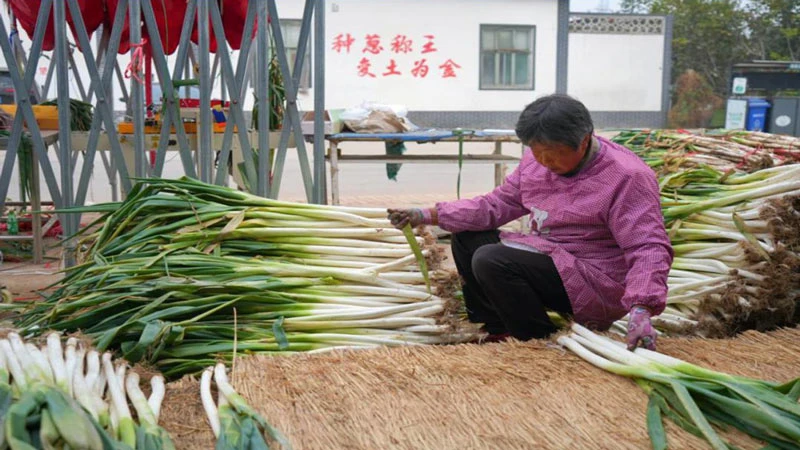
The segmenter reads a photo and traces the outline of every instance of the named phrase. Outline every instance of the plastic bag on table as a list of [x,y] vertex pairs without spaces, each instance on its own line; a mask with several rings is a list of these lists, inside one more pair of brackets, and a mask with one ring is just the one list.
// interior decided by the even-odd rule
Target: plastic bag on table
[[357,107],[348,109],[343,112],[340,117],[346,127],[350,130],[357,133],[399,133],[416,130],[418,128],[406,118],[408,109],[401,105],[387,105],[367,102]]

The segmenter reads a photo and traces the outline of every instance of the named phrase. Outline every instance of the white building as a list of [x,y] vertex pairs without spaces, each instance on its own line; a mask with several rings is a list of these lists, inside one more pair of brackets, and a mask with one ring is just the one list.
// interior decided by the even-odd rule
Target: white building
[[[332,0],[326,3],[325,30],[325,101],[327,109],[354,107],[365,101],[406,105],[412,121],[425,126],[448,127],[512,127],[521,108],[539,96],[555,92],[570,93],[587,104],[599,127],[663,127],[666,118],[670,61],[671,22],[668,17],[570,13],[568,0]],[[276,0],[287,47],[293,62],[305,2],[296,0]],[[311,44],[309,48],[298,103],[302,110],[313,110]],[[82,58],[76,53],[74,58],[84,85],[89,84]],[[36,80],[44,84],[48,61],[42,58]],[[123,72],[129,61],[128,53],[117,57]],[[76,98],[80,96],[75,75],[71,75]],[[21,29],[23,46],[29,48],[30,40]],[[117,96],[116,110],[126,109]],[[48,97],[56,97],[54,84]],[[253,97],[248,96],[246,105],[252,105]]]
[[[584,101],[595,116],[598,126],[663,126],[667,111],[671,29],[669,18],[658,16],[627,16],[608,14],[569,14],[569,1],[545,0],[405,0],[399,1],[335,0],[328,3],[325,22],[326,56],[326,107],[347,108],[367,101],[407,105],[413,122],[429,126],[448,127],[512,127],[520,110],[538,96],[555,92],[566,92]],[[294,0],[277,0],[288,42],[296,41],[299,24],[303,4]],[[300,96],[301,107],[311,110],[313,90],[308,90]],[[310,87],[311,74],[306,70],[303,86]]]

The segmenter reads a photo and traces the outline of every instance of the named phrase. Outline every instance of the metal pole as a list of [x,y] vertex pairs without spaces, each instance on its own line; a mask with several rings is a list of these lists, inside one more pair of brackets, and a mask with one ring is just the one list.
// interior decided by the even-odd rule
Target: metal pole
[[[68,41],[66,29],[66,4],[62,1],[54,1],[55,41],[56,45],[55,52],[56,59],[59,130],[59,138],[60,144],[59,148],[61,171],[61,181],[62,203],[59,208],[68,208],[73,206],[73,174],[70,116],[70,94],[68,74],[69,72]],[[77,217],[71,214],[63,214],[60,221],[64,226],[64,236],[71,236],[77,232],[78,224]],[[64,244],[63,260],[66,267],[75,266],[75,243],[74,239],[68,239]]]
[[[251,181],[256,179],[256,173],[253,163],[253,155],[248,132],[249,127],[245,120],[242,107],[243,103],[240,84],[246,68],[248,58],[241,55],[248,54],[253,39],[243,39],[240,56],[238,63],[238,72],[234,72],[232,63],[228,54],[227,42],[223,39],[224,29],[220,12],[215,2],[210,2],[210,14],[214,32],[218,39],[218,53],[221,71],[221,75],[225,76],[221,84],[225,88],[226,82],[230,84],[231,98],[229,113],[230,117],[224,133],[219,155],[219,162],[215,179],[215,184],[225,185],[228,175],[228,162],[231,150],[234,126],[237,127],[237,136],[239,140],[239,149],[244,161],[246,177]],[[249,3],[244,27],[244,36],[251,36],[255,20],[255,3]],[[234,171],[239,169],[233,167]]]
[[[43,242],[41,218],[41,204],[39,180],[39,167],[34,154],[31,152],[26,156],[31,169],[31,176],[29,182],[30,196],[29,200],[31,208],[32,222],[33,250],[33,260],[34,264],[41,264],[43,257]],[[10,22],[14,31],[12,33],[12,48],[15,59],[15,64],[24,71],[27,67],[24,51],[19,42],[19,35],[16,29],[16,19],[13,13],[10,13]],[[20,94],[27,96],[27,92],[20,93],[14,90],[15,103],[19,104],[19,98]],[[38,102],[40,98],[38,86],[34,83],[35,89],[35,97]],[[25,187],[20,182],[21,192],[24,193]],[[22,207],[27,207],[24,203]]]
[[[12,26],[12,46],[18,67],[24,73],[28,66],[28,59],[25,50],[22,45],[20,39],[19,34],[16,28],[16,18],[12,11],[9,15],[9,21]],[[32,87],[34,92],[33,95],[37,102],[42,102],[42,92],[38,83],[34,82]]]
[[[40,165],[52,199],[57,204],[61,204],[61,194],[56,176],[48,158],[46,146],[35,118],[28,97],[23,95],[19,100],[17,112],[12,128],[6,153],[6,163],[2,167],[0,175],[0,208],[3,205],[7,191],[17,151],[23,129],[23,122],[27,124],[33,144],[35,154]],[[51,13],[52,0],[42,0],[37,18],[37,24],[33,37],[29,60],[29,64],[35,67],[40,57],[45,28]],[[30,70],[22,74],[16,65],[10,64],[7,68],[16,92],[28,92],[34,83],[35,71]],[[13,61],[14,57],[10,42],[5,39],[0,39],[0,48],[6,61]],[[0,19],[0,36],[6,36],[7,32],[4,21]]]
[[314,46],[314,108],[315,112],[314,129],[314,203],[321,204],[327,203],[325,161],[324,113],[325,105],[325,91],[324,87],[325,79],[324,65],[325,61],[325,0],[317,0],[314,12],[315,25]]
[[[144,130],[144,102],[142,85],[132,77],[130,83],[130,108],[134,126],[133,146],[134,158],[134,172],[136,177],[141,178],[145,176],[145,153]],[[133,60],[137,45],[141,44],[141,0],[129,0],[130,37],[131,51],[131,59]]]
[[[90,128],[84,155],[84,164],[77,190],[76,205],[83,205],[92,175],[102,122],[105,122],[111,150],[117,159],[124,159],[117,136],[113,119],[113,103],[108,96],[108,89],[112,74],[111,70],[114,60],[110,58],[105,58],[102,77],[101,72],[90,52],[86,51],[82,53],[89,75],[92,89],[94,89],[96,97],[95,112]],[[77,17],[74,21],[76,38],[83,48],[87,48],[91,46],[87,30],[80,16],[80,11],[77,0],[68,0],[71,13]],[[109,50],[115,52],[118,47],[121,34],[121,26],[117,26],[109,39],[111,41]],[[120,6],[114,20],[117,25],[123,23],[123,11]],[[129,173],[124,176],[126,190],[130,189]]]
[[[284,75],[286,106],[284,114],[284,121],[274,165],[272,185],[270,191],[271,198],[278,198],[285,162],[290,134],[294,131],[301,174],[305,189],[307,201],[313,202],[313,178],[303,135],[300,126],[300,117],[297,104],[297,92],[303,70],[304,63],[312,63],[304,61],[309,37],[314,6],[313,2],[307,2],[304,10],[299,40],[294,61],[293,72],[289,70],[288,61],[285,55],[285,48],[281,33],[275,33],[275,42],[279,64]],[[280,21],[275,3],[269,3],[270,15],[276,22]]]
[[212,166],[213,162],[211,145],[212,141],[212,115],[210,107],[212,85],[210,75],[210,62],[209,58],[210,46],[209,19],[209,5],[207,1],[198,1],[198,18],[197,22],[199,33],[199,53],[198,58],[199,62],[200,100],[198,139],[199,150],[198,154],[200,178],[203,182],[212,183]]
[[560,0],[557,6],[557,32],[556,55],[556,93],[567,93],[568,81],[568,55],[570,0]]
[[[257,195],[265,197],[269,196],[270,160],[269,125],[270,109],[269,80],[270,50],[267,1],[275,0],[258,1],[257,57],[256,62],[257,73],[256,82],[256,95],[258,99],[259,116],[258,121],[258,152]],[[280,26],[272,22],[271,27]]]
[[[72,71],[76,85],[83,101],[88,101],[86,91],[84,87],[80,72],[77,67],[73,54],[74,48],[69,47],[68,55],[68,59],[70,66],[70,70]],[[87,52],[91,52],[91,49],[88,49]]]
[[668,113],[670,108],[671,88],[672,52],[672,44],[674,17],[671,13],[665,17],[664,32],[664,54],[662,66],[662,94],[661,117],[661,126],[666,127],[668,123]]
[[[171,126],[174,125],[181,162],[186,176],[197,179],[197,175],[189,142],[180,115],[180,110],[175,97],[176,93],[168,66],[167,58],[164,54],[159,32],[154,31],[150,33],[151,38],[152,60],[154,64],[160,81],[166,112],[162,119],[154,172],[156,177],[161,177],[169,143]],[[182,57],[186,53],[192,24],[196,13],[195,3],[189,3],[184,18],[181,34],[182,43],[178,49],[178,55],[174,74],[179,75],[183,66]],[[143,17],[148,30],[157,30],[157,25],[151,1],[145,1],[142,5]]]

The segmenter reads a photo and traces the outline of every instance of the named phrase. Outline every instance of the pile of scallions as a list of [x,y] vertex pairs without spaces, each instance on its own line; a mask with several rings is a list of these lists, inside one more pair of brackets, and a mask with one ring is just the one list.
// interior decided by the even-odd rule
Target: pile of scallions
[[[0,342],[0,448],[22,449],[27,448],[108,450],[113,449],[175,449],[166,431],[158,425],[161,403],[165,394],[164,379],[159,374],[150,378],[150,397],[146,397],[140,387],[140,378],[137,373],[127,370],[127,364],[119,360],[113,361],[110,352],[102,354],[71,336],[63,347],[59,333],[50,333],[41,347],[24,341],[17,332],[10,332]],[[133,419],[129,402],[133,405],[138,424]]]
[[282,202],[185,178],[178,180],[148,179],[137,183],[124,202],[84,207],[74,211],[103,213],[81,240],[80,264],[66,270],[66,274],[46,300],[33,304],[19,315],[17,325],[30,334],[49,329],[69,332],[79,330],[92,339],[99,350],[118,350],[127,361],[151,363],[170,379],[188,373],[197,373],[221,360],[230,362],[235,353],[308,352],[339,348],[451,343],[475,339],[475,330],[461,321],[453,295],[457,285],[453,273],[436,268],[442,256],[431,238],[392,228],[384,209],[356,208]]
[[665,416],[687,431],[706,440],[713,449],[724,450],[735,447],[720,436],[717,430],[733,428],[769,444],[766,449],[797,449],[800,441],[800,378],[781,384],[716,372],[655,352],[640,348],[632,352],[627,350],[624,344],[596,334],[574,323],[571,334],[559,337],[558,342],[592,364],[607,371],[634,379],[648,394],[647,421],[648,431],[654,450],[667,449],[667,440],[662,421]]
[[[790,137],[748,132],[721,132],[698,134],[665,130],[649,131],[621,132],[614,140],[632,149],[658,173],[665,224],[675,252],[675,258],[668,278],[669,290],[666,311],[653,320],[659,329],[674,334],[688,333],[709,336],[727,336],[746,329],[764,330],[797,322],[796,304],[800,289],[798,273],[800,244],[800,165],[793,164],[800,158],[800,139]],[[624,333],[626,318],[615,324],[614,329]]]

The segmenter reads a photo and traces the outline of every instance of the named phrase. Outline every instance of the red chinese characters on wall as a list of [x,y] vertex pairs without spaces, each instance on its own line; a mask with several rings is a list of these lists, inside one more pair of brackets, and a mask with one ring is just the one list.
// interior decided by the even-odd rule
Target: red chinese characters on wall
[[[399,77],[405,75],[420,79],[435,74],[440,78],[445,79],[458,77],[461,66],[451,58],[436,58],[439,50],[436,46],[436,36],[431,34],[422,35],[421,44],[415,48],[414,37],[404,34],[396,34],[384,41],[380,34],[365,34],[362,43],[350,33],[340,33],[333,38],[332,50],[339,54],[349,54],[351,50],[361,48],[362,56],[356,66],[357,76],[365,78],[377,78],[378,76],[373,70],[373,66],[385,67],[385,71],[379,72],[381,77]],[[416,52],[427,57],[403,62],[402,57]],[[385,53],[400,55],[400,60],[394,58],[384,59],[380,56]],[[431,67],[440,69],[431,74]],[[387,43],[389,49],[383,47],[383,42]]]
[[391,50],[395,53],[401,53],[406,54],[412,52],[413,40],[409,39],[404,35],[396,35],[392,41],[391,46]]
[[424,57],[423,59],[419,60],[414,63],[414,67],[411,71],[412,76],[420,78],[425,78],[429,71],[429,66],[427,65],[427,61]]
[[434,44],[434,40],[435,36],[433,35],[425,35],[424,38],[428,41],[423,45],[422,52],[420,53],[426,54],[424,53],[429,53],[439,51],[435,48]]
[[334,39],[333,46],[333,50],[338,53],[343,53],[341,52],[350,53],[351,45],[356,41],[349,33],[337,35]]
[[402,75],[400,74],[402,73],[397,70],[397,64],[395,60],[391,59],[389,64],[387,67],[387,71],[383,73],[383,76],[398,75]]
[[370,60],[365,57],[360,60],[358,67],[358,77],[368,77],[375,78],[376,76],[374,73],[370,72],[371,64]]
[[456,74],[455,70],[462,67],[450,59],[448,60],[438,67],[443,70],[442,78],[455,78]]
[[362,51],[363,53],[380,54],[384,49],[382,45],[381,46],[380,36],[376,34],[367,35],[365,39],[366,41],[364,49]]

